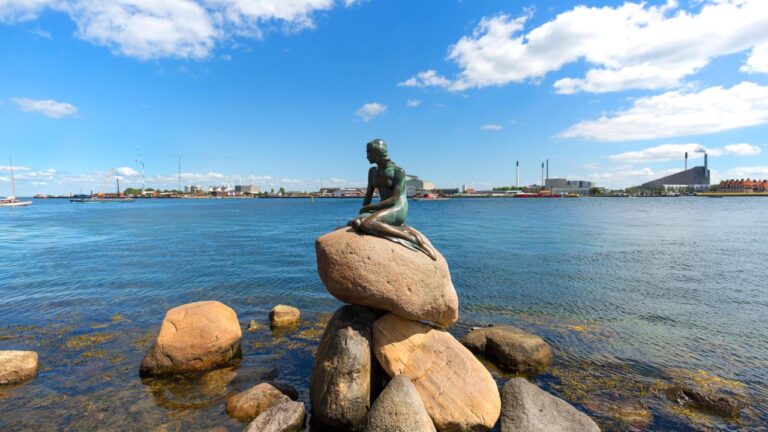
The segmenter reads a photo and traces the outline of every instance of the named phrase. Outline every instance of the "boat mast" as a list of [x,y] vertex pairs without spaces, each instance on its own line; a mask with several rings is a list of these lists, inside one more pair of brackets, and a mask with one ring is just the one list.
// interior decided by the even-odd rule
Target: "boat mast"
[[12,190],[12,194],[11,198],[16,198],[15,187],[14,171],[13,169],[12,158],[9,156],[10,167],[11,175]]

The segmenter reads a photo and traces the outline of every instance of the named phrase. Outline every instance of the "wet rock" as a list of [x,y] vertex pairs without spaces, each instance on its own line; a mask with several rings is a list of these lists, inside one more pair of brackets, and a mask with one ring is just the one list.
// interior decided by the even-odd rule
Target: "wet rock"
[[436,432],[435,427],[425,408],[415,387],[408,377],[404,375],[398,375],[392,379],[384,390],[374,403],[369,413],[365,432]]
[[271,327],[276,328],[297,327],[300,323],[300,310],[294,307],[286,305],[276,305],[270,312],[270,317]]
[[236,312],[229,307],[217,301],[203,301],[178,306],[168,311],[164,319],[155,343],[146,355],[140,367],[140,375],[145,376],[195,372],[213,369],[224,365],[240,354],[240,341],[242,334]]
[[33,351],[17,351],[12,350],[8,351],[0,351],[0,385],[18,383],[32,378],[37,375],[38,367],[38,354]]
[[517,432],[521,431],[532,432],[599,432],[599,427],[592,419],[563,400],[552,395],[540,389],[523,378],[513,378],[503,386],[502,394],[501,432]]
[[232,417],[242,421],[249,421],[254,419],[276,403],[282,401],[286,396],[294,400],[298,399],[298,394],[296,390],[289,385],[275,382],[263,382],[243,392],[228,397],[226,403],[226,412]]
[[488,371],[471,353],[447,332],[436,330],[424,324],[403,319],[393,314],[387,314],[374,323],[374,352],[381,365],[390,376],[404,375],[411,379],[426,409],[437,429],[442,432],[477,431],[491,430],[500,415],[501,403],[497,385]]
[[280,402],[266,410],[250,423],[244,432],[295,432],[303,430],[306,416],[304,403],[296,402],[284,397]]
[[372,361],[371,344],[372,325],[380,313],[362,306],[346,305],[337,310],[327,325],[319,345],[314,364],[310,386],[310,396],[312,407],[313,421],[332,430],[360,430],[364,427],[371,401]]
[[733,418],[738,416],[741,410],[740,403],[734,398],[724,394],[718,394],[710,389],[680,384],[673,384],[666,391],[667,397],[678,405],[695,409],[727,418]]
[[250,320],[247,330],[250,331],[256,331],[260,329],[262,327],[254,320]]
[[489,327],[477,328],[472,330],[461,339],[462,344],[470,349],[473,353],[483,355],[501,369],[508,371],[520,373],[540,373],[548,369],[552,362],[552,352],[550,346],[540,337],[509,325],[500,325]]
[[342,301],[389,311],[406,319],[431,321],[444,326],[455,323],[458,318],[458,300],[445,259],[439,253],[435,262],[423,253],[414,251],[388,240],[373,236],[359,234],[350,229],[340,229],[319,237],[315,242],[319,275],[328,291]]

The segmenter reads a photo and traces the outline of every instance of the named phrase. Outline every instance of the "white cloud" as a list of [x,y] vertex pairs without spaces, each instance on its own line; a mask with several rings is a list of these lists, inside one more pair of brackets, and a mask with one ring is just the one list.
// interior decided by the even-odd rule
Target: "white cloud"
[[[454,91],[538,79],[569,64],[584,60],[591,67],[583,77],[567,77],[555,82],[555,89],[560,93],[573,93],[583,91],[600,93],[632,89],[659,89],[675,87],[710,63],[714,58],[744,51],[768,42],[768,3],[764,0],[713,0],[704,2],[698,11],[680,9],[676,0],[669,0],[663,5],[655,6],[642,2],[626,2],[619,6],[593,7],[579,6],[558,15],[552,20],[525,32],[525,25],[531,16],[512,17],[504,14],[483,18],[472,34],[461,38],[450,50],[448,58],[460,67],[460,72],[454,80],[443,78],[433,83],[419,77],[423,74],[440,77],[434,70],[425,71],[400,85],[451,87]],[[754,51],[745,68],[751,72],[764,71],[765,52],[760,48]]]
[[78,109],[74,105],[49,99],[43,100],[38,100],[26,98],[15,98],[11,99],[24,111],[29,112],[36,112],[51,118],[61,118],[74,115],[78,113]]
[[745,64],[741,67],[741,71],[747,73],[768,73],[768,43],[763,43],[763,44],[755,46],[752,50]]
[[130,167],[120,167],[115,169],[114,168],[114,173],[120,176],[124,176],[126,177],[139,175],[139,172],[138,172],[134,169]]
[[0,0],[0,22],[13,23],[35,20],[45,10],[54,10],[68,15],[76,23],[78,37],[95,44],[108,47],[115,53],[144,60],[168,57],[200,59],[209,57],[217,42],[237,36],[262,37],[264,32],[278,25],[289,31],[297,31],[314,26],[313,16],[316,12],[329,10],[338,5],[350,6],[359,2],[354,0],[109,0]]
[[739,167],[727,170],[724,174],[723,178],[739,179],[743,178],[762,179],[768,179],[768,166],[754,166],[750,167]]
[[356,110],[355,114],[359,117],[365,122],[367,122],[380,115],[384,113],[388,108],[384,105],[380,104],[376,102],[365,104],[357,110]]
[[702,157],[707,150],[699,144],[664,144],[661,145],[637,151],[632,151],[608,156],[609,159],[614,160],[628,162],[660,162],[674,160],[682,160],[686,151],[689,155],[689,158]]
[[[25,171],[31,171],[31,168],[23,166],[15,166],[14,164],[13,168],[14,172]],[[10,165],[6,166],[0,165],[0,171],[10,171],[11,168]]]
[[598,172],[587,175],[587,180],[595,182],[598,186],[612,188],[624,188],[641,184],[651,180],[675,173],[681,170],[678,168],[673,168],[656,171],[648,167],[636,168],[638,167],[627,166],[629,167],[616,167],[611,171]]
[[410,78],[405,81],[398,83],[398,86],[407,87],[448,87],[452,84],[450,80],[437,74],[435,70],[429,70],[418,73],[416,76]]
[[734,155],[739,156],[754,156],[758,155],[763,151],[760,147],[746,143],[740,143],[736,144],[731,144],[724,146],[723,150],[724,154]]
[[406,106],[414,108],[419,106],[421,104],[421,100],[414,100],[410,99],[406,101]]
[[741,156],[754,156],[759,155],[762,151],[760,147],[746,143],[730,144],[720,148],[706,148],[699,144],[692,143],[688,144],[664,144],[637,151],[633,151],[607,156],[612,160],[636,163],[637,162],[661,162],[675,160],[682,160],[686,151],[690,159],[701,158],[705,152],[714,157],[726,155]]
[[495,131],[499,131],[503,129],[504,128],[500,125],[496,124],[486,124],[481,127],[482,130]]
[[576,124],[559,135],[563,138],[583,138],[601,141],[616,141],[639,140],[707,134],[743,127],[752,126],[768,123],[768,87],[749,82],[743,82],[728,89],[719,86],[707,88],[697,92],[672,91],[655,96],[636,99],[631,108],[604,116],[596,120],[587,120]]

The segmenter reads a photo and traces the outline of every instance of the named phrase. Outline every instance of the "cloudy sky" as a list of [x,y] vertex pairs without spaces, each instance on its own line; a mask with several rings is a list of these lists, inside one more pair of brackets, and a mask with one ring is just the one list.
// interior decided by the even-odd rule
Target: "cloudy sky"
[[183,184],[247,184],[303,190],[322,186],[363,184],[367,172],[364,143],[378,136],[388,141],[393,159],[409,171],[445,187],[512,185],[515,161],[520,160],[522,181],[537,182],[541,160],[550,159],[550,176],[593,180],[606,187],[628,187],[680,169],[684,152],[690,152],[690,165],[702,164],[702,153],[709,152],[713,178],[768,177],[768,0],[595,1],[389,0],[0,0],[0,196],[10,194],[7,155],[13,155],[19,194],[83,192],[102,189],[112,176],[121,176],[124,186],[140,186],[142,169],[148,186],[168,188],[178,184],[178,159],[181,154]]

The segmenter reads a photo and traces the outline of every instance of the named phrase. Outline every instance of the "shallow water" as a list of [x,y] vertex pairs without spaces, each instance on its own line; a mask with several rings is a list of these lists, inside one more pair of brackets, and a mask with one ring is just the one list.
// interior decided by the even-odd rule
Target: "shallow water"
[[[293,383],[306,403],[313,354],[326,319],[341,304],[324,291],[315,268],[314,238],[344,223],[358,209],[359,200],[256,200],[143,200],[128,204],[76,205],[63,200],[38,200],[30,208],[0,210],[0,349],[34,349],[41,354],[41,372],[35,380],[15,387],[0,387],[0,430],[203,430],[219,426],[238,431],[245,425],[226,417],[223,397],[268,376]],[[761,430],[768,421],[768,276],[768,223],[768,199],[706,198],[519,200],[485,199],[411,203],[410,223],[425,233],[448,260],[460,300],[460,323],[450,330],[459,337],[472,325],[512,323],[543,336],[555,349],[555,363],[550,373],[537,378],[538,384],[590,413],[605,430]],[[220,300],[234,308],[245,327],[252,318],[266,326],[256,332],[244,332],[242,365],[235,369],[218,371],[194,381],[172,383],[140,380],[137,368],[167,309],[176,305],[204,299]],[[726,420],[680,409],[665,399],[659,386],[682,373],[729,385],[747,405],[739,420]],[[303,326],[295,332],[272,334],[266,324],[269,309],[280,302],[302,308]],[[501,383],[507,376],[494,371]]]

